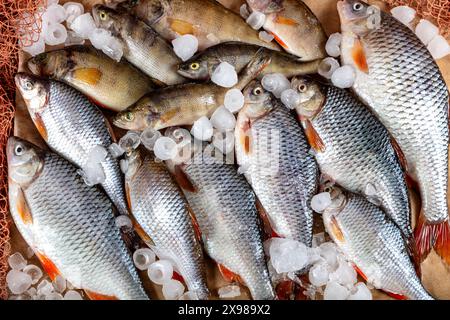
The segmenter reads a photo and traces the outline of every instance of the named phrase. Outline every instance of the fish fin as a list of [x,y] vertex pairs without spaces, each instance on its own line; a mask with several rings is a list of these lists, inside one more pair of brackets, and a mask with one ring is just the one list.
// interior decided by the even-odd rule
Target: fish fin
[[131,193],[131,192],[130,188],[129,183],[126,182],[125,185],[125,192],[127,204],[130,211],[132,211]]
[[184,279],[182,275],[175,271],[173,271],[173,274],[172,279],[180,281],[180,282],[185,283]]
[[353,266],[354,270],[367,282],[368,277],[367,279],[367,277],[358,266],[354,265]]
[[274,238],[278,238],[280,237],[273,229],[268,215],[266,210],[264,208],[259,199],[256,199],[256,207],[263,225],[263,227],[265,239]]
[[34,124],[39,133],[44,140],[45,141],[49,140],[48,139],[48,133],[44,122],[40,116],[38,115],[34,115],[32,118]]
[[239,275],[230,270],[223,265],[222,264],[218,264],[218,267],[220,272],[225,279],[229,282],[234,282],[236,281],[243,284],[244,283]]
[[197,192],[197,189],[191,181],[180,165],[176,165],[174,168],[174,175],[175,179],[178,183],[182,189],[190,192],[193,193]]
[[442,222],[434,225],[434,239],[435,237],[434,249],[438,255],[442,258],[447,265],[450,265],[450,227],[449,222],[450,221],[446,220]]
[[199,242],[202,242],[202,235],[201,230],[194,212],[193,212],[192,208],[188,205],[186,205],[188,211],[191,218],[195,234],[196,237]]
[[33,223],[33,219],[30,208],[29,207],[23,192],[22,188],[19,187],[17,190],[16,207],[17,212],[20,218],[24,224],[29,225]]
[[61,274],[59,270],[56,266],[45,254],[41,252],[36,250],[35,253],[37,257],[41,263],[43,268],[46,272],[52,281],[54,281],[57,276]]
[[308,141],[312,148],[317,152],[324,152],[326,148],[323,141],[313,126],[310,120],[306,119],[307,120],[302,120],[304,128],[305,128],[305,133]]
[[80,68],[74,70],[72,76],[75,79],[86,84],[91,85],[97,85],[100,80],[102,76],[102,72],[97,68]]
[[91,300],[119,300],[118,298],[114,296],[110,296],[98,293],[88,290],[84,289],[86,290],[84,290],[86,294],[89,298]]
[[277,15],[274,20],[275,23],[280,24],[291,26],[296,26],[300,24],[296,21],[290,18],[285,17],[280,15]]
[[433,246],[434,234],[434,225],[427,222],[422,212],[419,215],[416,227],[415,226],[414,234],[416,245],[416,249],[418,260],[421,262],[423,262],[431,250]]
[[367,61],[365,54],[364,49],[360,40],[356,39],[353,46],[351,54],[354,62],[357,68],[361,71],[367,74],[369,73],[369,69]]
[[175,32],[179,34],[179,35],[194,34],[194,27],[195,26],[190,23],[183,20],[170,18],[168,20],[170,27],[171,30]]
[[291,300],[291,298],[294,292],[295,287],[295,283],[293,281],[289,280],[285,280],[280,282],[276,285],[275,290],[276,296],[278,300]]
[[335,217],[333,215],[330,220],[330,226],[331,230],[330,231],[333,235],[335,240],[337,240],[340,242],[345,242],[344,234]]
[[278,35],[273,32],[269,32],[274,38],[277,43],[282,47],[285,49],[289,49],[289,47]]
[[132,222],[133,227],[137,235],[148,245],[153,245],[153,241],[151,238],[142,227],[134,217],[130,216],[130,218]]
[[393,293],[388,291],[382,290],[384,292],[389,296],[397,300],[407,300],[409,299],[405,296],[400,294]]

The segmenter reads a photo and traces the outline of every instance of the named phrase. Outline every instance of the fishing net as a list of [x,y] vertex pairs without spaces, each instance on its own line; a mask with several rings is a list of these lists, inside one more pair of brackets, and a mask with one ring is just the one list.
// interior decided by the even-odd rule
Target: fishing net
[[37,0],[2,0],[0,3],[0,299],[7,299],[7,294],[6,287],[7,259],[10,253],[9,232],[8,204],[7,193],[7,169],[5,148],[7,139],[12,131],[13,124],[15,89],[13,77],[17,70],[18,64],[18,53],[20,44],[27,46],[38,40],[35,35],[39,33],[41,26],[41,20],[38,11],[39,4],[41,4],[45,1]]
[[393,7],[402,5],[406,5],[411,7],[415,9],[420,17],[430,19],[437,23],[440,29],[442,35],[448,38],[450,37],[450,0],[384,0]]

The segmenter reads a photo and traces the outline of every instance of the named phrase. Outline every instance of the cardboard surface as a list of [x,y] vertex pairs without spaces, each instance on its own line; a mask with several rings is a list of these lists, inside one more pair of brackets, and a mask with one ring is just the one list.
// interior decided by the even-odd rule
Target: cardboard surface
[[[450,269],[444,265],[438,256],[433,251],[422,265],[422,279],[425,286],[434,297],[441,299],[450,299]],[[339,23],[339,19],[336,8],[337,0],[304,0],[322,23],[327,34],[331,34],[340,30]],[[29,116],[23,101],[18,93],[16,106],[17,108],[15,122],[15,134],[45,148],[45,144],[39,135]],[[222,277],[214,263],[209,259],[207,271],[208,279],[208,286],[215,297],[217,297],[217,289],[227,284]],[[12,253],[19,251],[25,256],[27,246],[15,227],[12,221]],[[150,283],[146,274],[142,272],[141,277],[151,298],[156,299],[162,299],[161,287]],[[450,85],[450,55],[438,62],[447,84]],[[79,2],[84,4],[87,11],[91,5],[103,2],[100,0],[83,0]],[[390,299],[386,294],[373,289],[374,299]],[[323,232],[323,226],[319,216],[318,215],[315,224],[315,232]],[[417,195],[412,194],[413,213],[418,214],[417,202]],[[249,298],[248,290],[241,286],[242,295],[238,298],[245,299]],[[23,55],[21,61],[20,71],[25,71],[26,69],[23,64],[27,56]],[[368,1],[372,4],[378,4],[383,10],[386,6],[380,1]],[[39,264],[35,258],[28,263]],[[231,3],[233,0],[226,0]],[[240,2],[243,0],[234,0]]]

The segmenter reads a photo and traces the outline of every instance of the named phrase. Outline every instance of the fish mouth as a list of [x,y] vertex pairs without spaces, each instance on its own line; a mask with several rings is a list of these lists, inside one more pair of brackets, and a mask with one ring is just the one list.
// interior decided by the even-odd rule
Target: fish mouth
[[197,78],[192,76],[189,72],[182,70],[184,69],[179,69],[178,68],[177,73],[180,75],[184,77],[189,79],[196,80]]

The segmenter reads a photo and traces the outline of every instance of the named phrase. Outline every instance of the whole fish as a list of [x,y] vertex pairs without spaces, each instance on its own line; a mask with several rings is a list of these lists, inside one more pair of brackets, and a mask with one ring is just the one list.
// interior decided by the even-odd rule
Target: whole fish
[[248,287],[254,300],[262,300],[273,299],[275,296],[265,259],[262,236],[262,232],[256,205],[255,195],[243,176],[240,175],[232,164],[217,162],[215,156],[205,151],[195,150],[191,160],[184,164],[175,166],[174,172],[194,213],[199,226],[205,249],[209,256],[219,264],[220,270],[231,278],[240,281]]
[[247,0],[248,7],[253,11],[263,12],[267,16],[263,28],[274,36],[276,41],[288,52],[297,56],[303,61],[309,61],[326,57],[325,46],[327,39],[326,35],[319,21],[313,13],[303,1],[299,0]]
[[[420,255],[425,257],[432,247],[446,262],[450,264],[450,244],[447,201],[448,183],[448,145],[449,141],[448,122],[449,96],[444,80],[437,65],[426,47],[411,30],[390,15],[362,2],[351,0],[338,2],[343,35],[341,56],[344,64],[353,65],[356,71],[356,79],[353,89],[357,94],[374,112],[397,142],[403,153],[407,163],[407,169],[419,186],[422,202],[422,216],[415,231]],[[376,22],[380,22],[379,29]]]
[[65,82],[89,97],[97,104],[102,107],[116,111],[120,111],[124,109],[137,101],[145,94],[159,87],[151,79],[128,63],[122,60],[118,63],[111,59],[101,52],[92,47],[86,46],[71,46],[66,48],[49,52],[42,53],[30,59],[27,64],[31,72],[36,75],[48,77]]
[[[15,78],[16,84],[27,106],[32,119],[42,137],[46,141],[50,148],[80,168],[85,168],[89,159],[91,150],[98,145],[107,148],[113,143],[113,137],[111,129],[107,120],[97,107],[90,103],[88,99],[76,90],[63,83],[54,80],[46,79],[23,73],[18,73]],[[100,164],[105,174],[105,181],[101,184],[104,189],[121,214],[128,214],[128,209],[125,197],[123,177],[117,160],[108,152],[105,160]]]
[[92,10],[92,13],[97,26],[108,30],[117,38],[121,41],[124,52],[124,57],[137,68],[152,78],[157,80],[165,85],[171,85],[183,83],[186,80],[177,73],[177,67],[181,60],[174,52],[173,48],[150,27],[142,21],[122,11],[117,11],[102,5],[95,5]]
[[[191,83],[168,87],[152,92],[144,97],[134,105],[115,116],[113,123],[116,126],[124,129],[141,131],[149,127],[157,130],[173,126],[186,125],[191,125],[198,119],[203,116],[210,117],[218,107],[224,104],[224,98],[229,89],[218,86],[212,83]],[[241,90],[265,68],[270,63],[270,59],[265,52],[260,51],[253,58],[246,68],[241,72],[238,82],[235,87]]]
[[[249,63],[254,55],[261,49],[259,46],[232,42],[230,43],[223,43],[209,48],[185,62],[181,63],[178,68],[178,73],[185,77],[196,80],[209,80],[216,67],[222,62],[227,62],[235,67],[236,71],[239,72]],[[271,58],[271,62],[263,71],[260,76],[272,73],[281,73],[290,78],[296,75],[303,75],[316,73],[320,62],[319,60],[308,62],[302,62],[296,56],[267,49],[263,49]]]
[[318,168],[313,156],[309,153],[310,149],[307,140],[294,115],[278,100],[271,94],[263,89],[262,85],[258,81],[254,81],[244,90],[245,104],[239,113],[235,130],[236,152],[237,161],[259,200],[267,213],[272,229],[278,236],[293,239],[301,242],[308,246],[312,245],[313,212],[310,203],[317,190],[318,178]]
[[150,155],[142,156],[136,151],[127,156],[128,162],[128,169],[126,173],[126,188],[134,218],[144,233],[143,238],[148,240],[158,250],[169,256],[171,260],[175,262],[176,266],[186,283],[189,291],[195,292],[200,299],[207,299],[209,294],[205,278],[205,270],[202,249],[196,237],[194,227],[184,195],[163,163],[157,162]]
[[252,29],[240,16],[225,8],[217,2],[209,0],[128,0],[120,4],[148,24],[166,40],[171,41],[180,35],[191,34],[197,37],[200,51],[219,43],[231,41],[235,41],[257,45],[277,50],[280,48],[275,43],[262,41],[258,35],[258,31]]
[[242,5],[246,4],[246,1],[244,0],[215,0],[218,2],[226,8],[236,13],[236,14],[240,14],[240,9]]
[[117,299],[134,300],[144,300],[148,299],[134,266],[131,257],[115,223],[112,204],[101,190],[86,185],[77,173],[77,168],[58,155],[40,149],[32,144],[11,136],[7,144],[9,183],[9,200],[11,213],[17,227],[27,243],[34,251],[52,280],[61,275],[76,287],[85,290],[90,299],[109,300]]
[[372,201],[378,202],[383,210],[397,225],[407,239],[412,240],[411,215],[407,188],[403,171],[398,157],[394,148],[391,143],[391,137],[385,128],[379,121],[359,100],[346,90],[321,84],[310,78],[295,77],[292,81],[292,88],[298,92],[300,97],[297,112],[314,152],[322,173],[346,189],[352,192],[363,194]]
[[420,300],[434,300],[423,287],[416,273],[413,265],[407,253],[400,229],[390,220],[386,216],[382,210],[359,195],[345,192],[336,187],[331,187],[332,202],[322,215],[325,227],[330,236],[342,251],[348,260],[352,262],[363,277],[376,288],[392,294],[401,299]]

